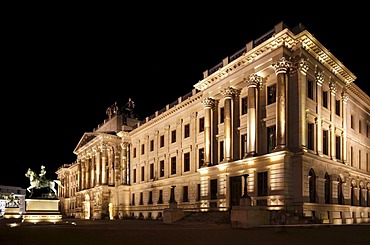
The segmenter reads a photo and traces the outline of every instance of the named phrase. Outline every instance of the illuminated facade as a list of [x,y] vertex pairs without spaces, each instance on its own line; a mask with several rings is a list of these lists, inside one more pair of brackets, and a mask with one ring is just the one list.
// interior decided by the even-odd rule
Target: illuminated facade
[[170,195],[172,190],[178,207],[186,211],[229,211],[233,206],[238,205],[244,189],[243,176],[249,175],[246,179],[248,194],[252,199],[252,205],[262,207],[272,211],[284,208],[290,215],[315,219],[336,224],[370,222],[370,98],[354,82],[357,78],[310,33],[301,25],[291,29],[280,23],[260,38],[247,43],[245,47],[205,72],[202,80],[195,84],[191,92],[140,122],[114,106],[107,109],[108,119],[94,131],[84,135],[74,151],[78,158],[74,163],[62,166],[56,173],[66,188],[59,191],[63,211],[66,215],[87,219],[136,217],[141,218],[161,218],[165,208],[169,207]]

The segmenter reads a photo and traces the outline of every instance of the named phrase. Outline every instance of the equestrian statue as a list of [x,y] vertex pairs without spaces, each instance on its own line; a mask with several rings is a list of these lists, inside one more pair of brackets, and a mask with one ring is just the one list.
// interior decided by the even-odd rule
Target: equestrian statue
[[55,184],[59,185],[60,187],[64,188],[60,180],[48,180],[46,177],[46,173],[45,166],[41,166],[40,174],[38,175],[32,170],[29,168],[25,175],[25,176],[29,178],[30,182],[30,186],[26,190],[31,193],[30,195],[31,197],[33,193],[33,189],[37,189],[48,188],[53,192],[55,196],[57,195],[57,191],[55,188]]

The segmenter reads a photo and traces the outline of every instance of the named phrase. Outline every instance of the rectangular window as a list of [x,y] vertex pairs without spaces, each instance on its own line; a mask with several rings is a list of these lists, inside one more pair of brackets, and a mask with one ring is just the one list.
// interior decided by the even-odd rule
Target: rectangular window
[[176,130],[172,130],[171,133],[171,143],[175,143],[176,141]]
[[354,117],[355,116],[351,115],[350,120],[350,125],[353,130],[354,128]]
[[160,138],[160,147],[164,147],[164,135],[161,135]]
[[276,126],[274,125],[275,126],[271,126],[267,128],[267,139],[268,145],[267,143],[268,149],[269,154],[271,152],[275,149],[276,143]]
[[142,144],[141,147],[141,153],[142,155],[145,154],[145,144]]
[[160,177],[164,177],[165,169],[164,164],[164,160],[161,160],[160,163]]
[[244,158],[247,154],[247,134],[243,134],[242,136],[241,134],[241,150],[240,159]]
[[328,151],[329,134],[328,130],[323,130],[323,153],[324,155],[328,155],[329,154]]
[[136,183],[136,169],[134,169],[133,172],[133,183]]
[[203,132],[204,130],[204,124],[205,120],[204,122],[204,117],[200,117],[202,118],[199,118],[199,133]]
[[220,141],[219,146],[219,162],[222,162],[224,159],[224,142],[222,141]]
[[136,148],[137,147],[133,148],[133,158],[136,158]]
[[133,192],[132,197],[132,201],[131,205],[134,206],[135,206],[135,195]]
[[268,105],[272,104],[276,102],[276,84],[273,85],[268,87],[267,90],[267,103]]
[[363,121],[359,120],[359,133],[362,133],[362,122]]
[[159,193],[158,204],[163,204],[163,190],[159,190]]
[[186,172],[190,171],[190,153],[188,152],[189,153],[184,153],[184,172]]
[[312,80],[308,79],[307,82],[307,95],[309,99],[314,100],[314,82]]
[[149,191],[148,202],[148,204],[153,204],[153,192],[151,191]]
[[145,168],[143,165],[141,168],[141,181],[144,181],[145,179]]
[[214,200],[218,198],[218,180],[216,179],[211,179],[210,182],[210,188],[211,200]]
[[198,163],[199,163],[198,167],[201,168],[204,164],[204,148],[200,148],[198,152]]
[[150,140],[150,151],[154,151],[154,140]]
[[182,202],[189,202],[188,191],[188,186],[183,186],[183,195]]
[[267,196],[268,194],[268,176],[267,172],[259,172],[257,176],[257,188],[258,196]]
[[171,175],[177,174],[176,173],[176,157],[171,157]]
[[154,179],[154,163],[151,163],[150,166],[150,179]]
[[140,201],[139,205],[143,205],[143,192],[141,192],[140,195]]
[[358,157],[359,163],[359,167],[357,168],[362,169],[362,163],[361,154],[361,150],[359,150],[359,154],[358,152],[359,156]]
[[308,130],[307,135],[308,133],[307,138],[307,144],[308,144],[307,146],[309,150],[314,150],[314,123],[308,123],[307,132]]
[[186,138],[190,137],[190,124],[186,124],[185,126],[184,124],[184,138]]
[[340,100],[336,100],[335,103],[335,114],[339,116],[340,116]]
[[241,113],[242,115],[247,114],[248,110],[248,97],[243,97],[241,100]]
[[221,107],[220,109],[220,113],[219,117],[221,118],[219,118],[220,124],[223,123],[224,123],[224,107]]
[[335,140],[336,150],[336,159],[341,159],[341,138],[340,136],[336,136],[336,142]]
[[322,100],[323,106],[324,108],[328,108],[328,91],[323,91]]
[[201,185],[199,184],[197,184],[197,197],[196,201],[200,201],[201,197]]

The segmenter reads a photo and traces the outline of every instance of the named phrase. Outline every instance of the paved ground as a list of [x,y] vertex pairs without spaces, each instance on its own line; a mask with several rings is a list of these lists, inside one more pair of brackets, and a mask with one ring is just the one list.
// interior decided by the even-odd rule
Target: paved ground
[[192,224],[164,224],[160,221],[134,220],[83,220],[63,219],[63,222],[53,225],[37,224],[39,225],[27,224],[22,224],[16,227],[10,227],[8,221],[4,219],[0,221],[0,245],[17,244],[31,245],[78,244],[88,245],[99,244],[107,245],[124,244],[134,245],[139,244],[158,244],[162,245],[171,244],[177,245],[184,244],[189,244],[194,245],[199,244],[206,245],[210,244],[214,245],[223,244],[246,244],[250,245],[257,244],[261,245],[275,244],[292,244],[296,245],[313,244],[323,244],[327,245],[334,244],[338,245],[347,244],[355,245],[370,244],[370,224],[342,225],[321,225],[299,226],[288,226],[282,231],[273,226],[256,228],[242,229],[231,228],[228,224],[210,224],[206,225]]

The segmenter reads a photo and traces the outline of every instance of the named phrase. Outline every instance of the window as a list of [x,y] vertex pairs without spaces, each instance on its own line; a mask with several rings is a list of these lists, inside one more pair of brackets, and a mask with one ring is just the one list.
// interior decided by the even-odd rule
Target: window
[[131,205],[134,206],[135,206],[135,195],[133,192],[132,197],[132,201]]
[[359,133],[362,133],[362,122],[363,121],[359,120]]
[[219,162],[222,162],[224,159],[224,142],[222,141],[220,141],[219,146]]
[[323,106],[324,108],[328,108],[328,91],[323,91],[322,100]]
[[136,148],[137,147],[133,148],[133,158],[136,158]]
[[134,169],[133,172],[133,183],[136,183],[136,169]]
[[323,130],[323,153],[324,155],[328,155],[329,154],[328,151],[329,146],[328,148],[329,137],[328,130]]
[[309,197],[310,203],[316,203],[317,198],[316,197],[317,194],[316,189],[316,177],[315,173],[312,168],[309,173]]
[[175,143],[176,141],[176,130],[172,130],[171,133],[171,143]]
[[241,150],[240,159],[244,158],[247,154],[247,134],[243,134],[242,136],[241,134]]
[[186,172],[190,171],[190,153],[188,152],[189,153],[184,153],[184,172]]
[[189,202],[188,193],[188,186],[183,186],[183,195],[182,202]]
[[159,193],[158,204],[163,204],[163,190],[159,190]]
[[190,124],[186,124],[185,126],[184,124],[184,138],[188,138],[190,135]]
[[336,146],[336,159],[341,159],[341,138],[340,136],[336,136],[335,144]]
[[340,100],[336,100],[335,103],[335,114],[339,116],[340,116]]
[[171,175],[177,174],[176,173],[176,157],[171,157]]
[[150,140],[150,151],[154,151],[154,140]]
[[314,82],[312,80],[308,79],[307,82],[307,97],[312,100],[314,100]]
[[221,117],[219,119],[220,123],[224,123],[224,107],[221,107],[220,109],[220,113],[219,117]]
[[142,144],[141,147],[141,153],[142,155],[145,154],[145,144]]
[[325,200],[325,204],[330,204],[331,202],[331,182],[330,177],[328,173],[325,173],[325,185],[324,190]]
[[161,160],[160,163],[160,177],[164,177],[164,171],[165,173],[164,166],[164,160]]
[[211,179],[210,182],[210,188],[211,196],[211,200],[214,200],[218,198],[218,180],[216,179]]
[[308,144],[307,146],[309,150],[314,150],[314,123],[308,123],[307,131],[308,129],[307,135],[308,133],[307,138],[307,144]]
[[152,162],[150,165],[150,179],[154,179],[154,165]]
[[350,119],[351,117],[350,124],[351,128],[354,129],[354,117],[352,114],[351,116]]
[[153,199],[152,201],[153,196],[153,192],[151,191],[149,191],[148,204],[153,204]]
[[199,133],[204,131],[204,117],[200,117],[202,118],[199,118]]
[[160,147],[164,147],[164,135],[161,135],[160,138]]
[[200,148],[198,151],[198,163],[199,163],[198,167],[201,168],[204,164],[204,148]]
[[140,195],[140,201],[139,205],[143,205],[143,192],[141,192]]
[[197,184],[197,197],[196,201],[200,201],[201,197],[201,185],[199,184]]
[[248,99],[247,97],[243,97],[241,100],[241,113],[242,115],[247,114],[248,110]]
[[145,179],[145,168],[143,165],[141,168],[141,181],[144,181]]
[[267,90],[267,105],[272,104],[276,102],[276,84],[273,85],[268,87]]
[[276,143],[276,136],[275,138],[276,130],[276,126],[274,125],[275,126],[271,126],[267,128],[267,137],[268,145],[267,143],[268,149],[269,154],[271,152],[275,149]]
[[267,196],[268,194],[268,175],[267,171],[265,172],[259,172],[257,176],[257,190],[258,196]]

